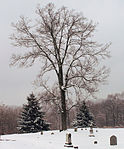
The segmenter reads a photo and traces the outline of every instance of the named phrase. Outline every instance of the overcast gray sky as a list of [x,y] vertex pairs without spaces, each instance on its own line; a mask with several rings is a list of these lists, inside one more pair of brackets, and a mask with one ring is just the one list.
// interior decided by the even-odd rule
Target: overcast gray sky
[[110,48],[111,54],[111,58],[104,63],[111,68],[110,76],[108,79],[108,84],[100,88],[100,92],[98,92],[98,97],[105,98],[108,94],[120,92],[124,91],[124,71],[123,67],[124,63],[124,1],[122,0],[10,0],[1,1],[0,8],[0,104],[2,103],[10,105],[21,105],[26,102],[26,98],[33,90],[35,93],[36,89],[33,87],[32,83],[40,69],[38,65],[31,68],[25,69],[23,68],[9,67],[10,60],[11,54],[20,49],[15,49],[10,43],[9,35],[13,32],[11,25],[12,22],[16,22],[21,14],[30,18],[30,17],[34,16],[37,4],[41,4],[41,7],[45,5],[49,2],[53,2],[58,8],[64,5],[70,9],[74,9],[79,12],[83,12],[84,16],[90,20],[91,19],[96,23],[100,23],[97,27],[96,37],[97,41],[102,43],[113,42]]

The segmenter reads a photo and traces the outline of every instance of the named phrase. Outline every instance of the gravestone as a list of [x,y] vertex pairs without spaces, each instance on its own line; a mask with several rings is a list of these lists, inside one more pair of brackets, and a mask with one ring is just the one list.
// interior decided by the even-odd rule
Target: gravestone
[[74,132],[77,132],[77,128],[74,128]]
[[95,135],[94,134],[90,134],[89,137],[95,137]]
[[95,137],[93,133],[93,128],[91,126],[89,132],[90,130],[90,134],[89,137]]
[[94,128],[90,127],[90,134],[93,134],[93,129]]
[[97,141],[94,141],[94,144],[97,144]]
[[43,135],[43,131],[41,131],[41,135]]
[[78,149],[78,146],[74,146],[74,149]]
[[83,130],[83,128],[80,129]]
[[117,137],[113,135],[113,136],[110,137],[110,145],[117,145]]
[[71,140],[71,135],[72,134],[68,133],[66,135],[66,142],[64,146],[65,147],[73,147]]
[[51,131],[51,135],[54,135],[53,131],[52,133]]

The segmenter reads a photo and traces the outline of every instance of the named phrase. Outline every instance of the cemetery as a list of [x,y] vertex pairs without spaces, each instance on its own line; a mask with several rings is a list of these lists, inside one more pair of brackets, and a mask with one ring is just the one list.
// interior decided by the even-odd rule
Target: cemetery
[[0,148],[3,149],[49,149],[123,149],[124,145],[123,136],[124,138],[124,129],[122,128],[88,128],[86,129],[79,128],[75,129],[69,129],[65,131],[54,130],[52,131],[46,131],[35,133],[16,134],[8,135],[1,135],[0,140]]
[[[0,96],[0,149],[124,149],[124,86],[123,88],[124,81],[123,77],[124,73],[122,67],[124,63],[124,46],[123,42],[124,28],[124,1],[120,0],[110,1],[105,0],[101,2],[100,0],[92,1],[71,0],[69,1],[45,0],[11,1],[1,1],[1,26],[0,24],[1,34],[0,44],[1,76],[0,87],[1,91]],[[15,67],[24,69],[19,70]]]

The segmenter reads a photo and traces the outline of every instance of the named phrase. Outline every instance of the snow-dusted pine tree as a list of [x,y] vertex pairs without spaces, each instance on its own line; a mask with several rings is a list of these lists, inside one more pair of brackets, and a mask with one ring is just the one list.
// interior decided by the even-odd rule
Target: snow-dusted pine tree
[[77,113],[76,118],[73,123],[73,126],[76,127],[80,128],[85,127],[95,126],[95,123],[93,115],[90,113],[85,101],[83,101],[83,102],[79,107],[79,111]]
[[33,93],[28,96],[30,97],[27,97],[27,99],[28,103],[23,105],[23,107],[19,120],[18,124],[18,128],[19,132],[24,133],[36,132],[44,130],[49,130],[49,124],[45,122],[44,118],[43,120],[44,116],[44,112],[41,111],[41,108],[39,103],[37,99],[34,95]]

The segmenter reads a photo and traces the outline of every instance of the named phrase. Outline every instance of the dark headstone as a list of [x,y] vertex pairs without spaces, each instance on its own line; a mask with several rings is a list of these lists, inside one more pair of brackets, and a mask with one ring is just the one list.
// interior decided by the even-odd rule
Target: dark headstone
[[41,135],[43,135],[43,131],[41,131]]
[[90,135],[88,136],[90,137],[94,137],[96,136],[92,134]]
[[89,137],[95,137],[93,133],[93,128],[91,126],[89,132],[90,130],[90,134]]
[[110,145],[117,145],[117,137],[113,135],[113,136],[110,137]]
[[78,149],[78,146],[74,146],[74,149]]
[[93,134],[93,129],[90,129],[90,134]]
[[77,128],[74,128],[74,132],[77,132]]

